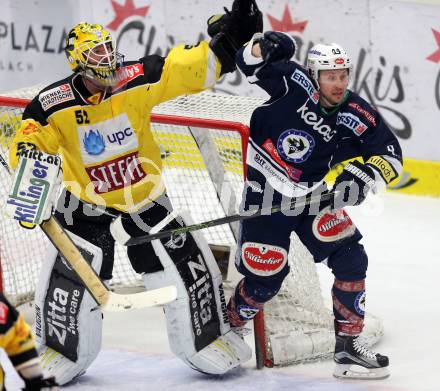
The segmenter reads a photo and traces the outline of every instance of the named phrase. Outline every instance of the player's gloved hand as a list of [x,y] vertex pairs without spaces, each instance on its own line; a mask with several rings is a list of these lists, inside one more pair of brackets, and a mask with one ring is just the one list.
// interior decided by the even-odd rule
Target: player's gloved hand
[[208,25],[207,33],[212,39],[219,33],[224,32],[236,45],[236,50],[245,43],[249,41],[255,32],[261,32],[263,27],[262,17],[255,0],[235,0],[232,5],[231,12],[225,6],[224,9],[225,13],[211,16],[207,21]]
[[231,11],[224,8],[225,13],[211,16],[208,20],[208,35],[212,38],[209,45],[222,64],[222,74],[234,71],[236,69],[235,62],[235,55],[238,49],[251,40],[254,34],[263,30],[263,23],[262,14],[259,10],[255,0],[234,0]]
[[345,206],[352,206],[362,204],[371,188],[375,185],[374,172],[372,168],[365,164],[363,164],[357,161],[352,161],[345,166],[342,173],[337,177],[332,191],[337,192],[331,201],[331,206],[332,210],[340,209]]
[[43,378],[41,375],[40,377],[36,377],[31,379],[23,379],[25,383],[25,388],[23,388],[23,391],[58,391],[59,389],[54,377]]
[[267,31],[262,38],[258,41],[260,45],[261,52],[263,60],[267,63],[274,62],[282,60],[288,60],[292,58],[295,52],[296,47],[294,39],[286,33],[274,31]]

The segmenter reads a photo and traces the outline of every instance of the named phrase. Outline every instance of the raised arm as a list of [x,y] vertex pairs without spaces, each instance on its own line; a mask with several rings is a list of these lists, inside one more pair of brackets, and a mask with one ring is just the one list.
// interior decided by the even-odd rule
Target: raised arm
[[234,0],[230,12],[225,7],[225,13],[213,16],[208,19],[208,35],[213,39],[209,41],[202,41],[194,45],[183,45],[173,48],[165,59],[158,84],[152,87],[158,91],[154,104],[168,100],[183,94],[196,93],[212,87],[221,75],[235,70],[235,54],[257,32],[262,31],[262,16],[254,0]]
[[293,38],[289,35],[285,33],[272,31],[268,31],[264,33],[256,33],[245,47],[241,48],[238,52],[236,58],[237,66],[243,73],[251,84],[256,84],[267,92],[272,97],[280,95],[285,91],[286,87],[285,76],[292,73],[297,64],[289,60],[293,57],[296,50],[296,44]]

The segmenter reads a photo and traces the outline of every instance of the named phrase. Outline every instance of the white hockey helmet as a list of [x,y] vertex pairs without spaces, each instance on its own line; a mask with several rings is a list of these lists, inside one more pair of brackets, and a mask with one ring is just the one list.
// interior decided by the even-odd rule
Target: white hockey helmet
[[315,45],[309,50],[307,60],[307,68],[310,75],[315,81],[319,87],[318,79],[320,70],[349,69],[349,74],[352,67],[350,58],[345,50],[339,45],[335,43],[331,43],[329,44],[319,44]]

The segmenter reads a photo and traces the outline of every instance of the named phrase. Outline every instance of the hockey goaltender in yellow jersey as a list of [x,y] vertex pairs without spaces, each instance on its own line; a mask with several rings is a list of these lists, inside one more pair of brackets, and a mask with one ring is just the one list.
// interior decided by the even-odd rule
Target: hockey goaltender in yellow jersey
[[[160,150],[150,130],[150,112],[155,105],[183,94],[197,93],[214,85],[220,75],[235,71],[235,53],[255,34],[262,31],[262,15],[254,0],[233,0],[230,11],[210,17],[207,24],[208,41],[173,48],[166,56],[148,55],[138,61],[124,62],[110,33],[102,25],[82,22],[73,27],[67,35],[65,51],[72,75],[43,89],[26,108],[22,117],[22,124],[10,147],[10,161],[16,170],[8,203],[11,217],[21,222],[37,225],[51,216],[56,199],[60,154],[63,173],[64,187],[54,212],[56,218],[84,254],[102,280],[111,280],[115,256],[115,240],[124,243],[130,238],[144,235],[151,230],[175,228],[191,224],[190,217],[173,209],[161,178],[162,167]],[[171,284],[176,287],[178,299],[164,306],[170,350],[191,368],[206,374],[215,375],[223,374],[252,358],[252,350],[229,325],[220,271],[211,250],[201,234],[193,232],[179,236],[175,245],[174,238],[127,247],[127,256],[135,272],[140,274],[147,291]],[[39,325],[35,330],[43,369],[63,385],[82,375],[97,357],[100,350],[103,318],[101,308],[55,249],[51,248],[44,259],[36,289],[35,310]]]
[[178,46],[172,49],[165,59],[154,55],[143,58],[136,62],[124,62],[116,71],[117,85],[92,95],[84,85],[83,78],[76,73],[43,89],[26,108],[21,127],[16,136],[9,155],[14,168],[17,163],[17,148],[35,149],[62,156],[64,185],[76,197],[88,203],[109,207],[125,212],[135,211],[141,206],[158,198],[165,190],[161,177],[161,159],[159,147],[155,142],[150,127],[150,114],[153,106],[183,94],[197,93],[213,85],[220,75],[221,69],[220,62],[209,48],[208,42],[203,41],[195,46]]

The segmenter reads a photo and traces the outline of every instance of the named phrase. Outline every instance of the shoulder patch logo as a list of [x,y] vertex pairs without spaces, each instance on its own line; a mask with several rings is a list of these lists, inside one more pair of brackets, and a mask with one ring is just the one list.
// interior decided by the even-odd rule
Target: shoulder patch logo
[[373,114],[360,106],[359,104],[352,102],[348,104],[348,106],[356,110],[360,113],[364,115],[367,120],[375,127],[376,125],[376,120]]
[[75,99],[73,92],[69,84],[64,84],[44,92],[39,95],[39,100],[42,106],[43,110],[47,110],[52,107],[58,104]]
[[139,76],[145,75],[144,74],[143,65],[139,63],[138,64],[134,64],[122,67],[118,69],[117,74],[117,81],[118,79],[117,85],[114,89],[114,91],[118,90],[123,87],[131,81]]
[[315,88],[310,80],[308,76],[307,76],[302,72],[300,70],[296,69],[293,74],[292,73],[291,79],[302,87],[307,93],[312,101],[316,104],[319,102],[319,93]]
[[23,134],[27,136],[35,133],[39,131],[39,129],[37,125],[29,122],[22,130]]

